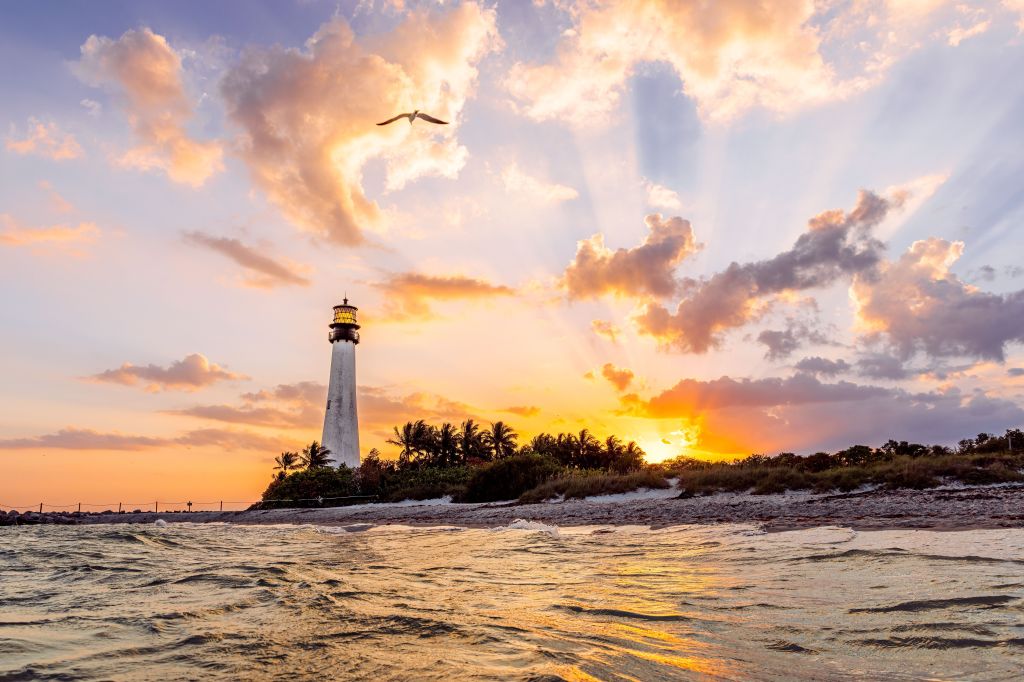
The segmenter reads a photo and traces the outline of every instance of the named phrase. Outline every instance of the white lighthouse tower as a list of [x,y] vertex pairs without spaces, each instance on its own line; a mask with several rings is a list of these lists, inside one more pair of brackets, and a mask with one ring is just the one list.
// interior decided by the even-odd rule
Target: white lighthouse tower
[[341,305],[333,306],[334,316],[330,328],[329,339],[332,345],[332,353],[329,388],[322,439],[322,445],[330,451],[330,457],[334,465],[343,464],[353,469],[360,465],[355,366],[355,347],[359,342],[357,307],[349,305],[347,296]]

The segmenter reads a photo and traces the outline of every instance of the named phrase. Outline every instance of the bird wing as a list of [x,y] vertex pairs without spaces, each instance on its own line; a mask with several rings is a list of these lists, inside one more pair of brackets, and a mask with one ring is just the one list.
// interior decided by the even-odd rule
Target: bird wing
[[402,118],[408,117],[409,115],[408,113],[404,113],[395,116],[383,122],[375,124],[379,126],[387,125],[393,122]]
[[417,117],[425,120],[432,123],[446,125],[448,124],[448,122],[440,120],[429,115],[421,113],[419,113]]

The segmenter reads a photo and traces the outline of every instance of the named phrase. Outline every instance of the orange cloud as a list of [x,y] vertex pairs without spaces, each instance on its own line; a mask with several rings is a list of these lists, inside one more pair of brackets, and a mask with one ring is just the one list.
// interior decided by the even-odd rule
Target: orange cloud
[[535,416],[540,413],[540,408],[533,406],[511,406],[503,409],[502,411],[518,415],[527,418]]
[[[226,76],[221,87],[231,119],[243,130],[240,149],[255,182],[293,224],[336,243],[355,245],[364,241],[363,229],[380,227],[381,210],[362,190],[362,169],[369,160],[381,157],[386,163],[386,187],[392,191],[425,174],[455,178],[469,154],[456,140],[460,114],[474,87],[479,59],[499,44],[494,11],[469,2],[452,9],[433,13],[413,11],[391,32],[361,38],[339,17],[322,26],[308,42],[305,51],[277,47],[251,51]],[[374,125],[396,114],[420,109],[451,123],[445,126],[399,121],[383,128]]]
[[243,243],[237,239],[211,236],[201,232],[189,232],[184,235],[186,241],[224,255],[248,271],[249,275],[244,282],[248,285],[259,288],[269,288],[286,285],[309,286],[310,280],[304,276],[310,268],[288,261],[279,261],[261,253],[256,249]]
[[81,58],[77,66],[78,74],[91,85],[112,87],[122,94],[129,121],[141,145],[124,153],[119,162],[127,166],[142,169],[158,168],[166,172],[173,181],[198,187],[222,168],[222,150],[219,143],[198,141],[191,138],[184,126],[193,115],[192,105],[183,85],[181,59],[163,36],[154,33],[148,28],[126,31],[117,41],[92,34],[81,47]]
[[676,291],[677,283],[674,272],[677,265],[702,247],[696,243],[690,222],[678,217],[665,219],[659,214],[651,214],[644,219],[649,233],[641,245],[631,249],[620,248],[614,251],[604,245],[603,235],[599,234],[578,242],[576,256],[564,273],[562,283],[570,298],[595,298],[605,294],[625,296],[668,296]]
[[373,285],[386,294],[385,305],[387,317],[394,320],[419,319],[429,318],[434,314],[429,304],[433,301],[468,300],[477,300],[510,295],[514,293],[512,288],[502,285],[495,285],[482,280],[459,275],[449,276],[434,276],[411,272],[392,275],[383,282]]
[[183,360],[176,361],[167,367],[163,367],[153,364],[138,366],[126,362],[119,368],[105,371],[86,378],[92,381],[133,386],[142,385],[147,391],[174,390],[197,390],[220,381],[231,381],[248,380],[246,376],[228,371],[222,367],[210,362],[203,354],[195,353],[186,356]]
[[621,333],[622,330],[609,321],[603,320],[592,320],[591,325],[591,330],[597,335],[606,338],[613,343],[617,343],[617,338]]
[[624,368],[616,368],[612,363],[607,363],[602,366],[601,374],[607,380],[620,392],[626,390],[634,378],[634,374],[631,370]]
[[8,150],[21,155],[34,154],[54,160],[65,160],[78,158],[84,153],[73,135],[60,130],[55,122],[44,123],[34,118],[29,118],[27,131],[25,137],[18,139],[12,136],[7,138],[5,143]]
[[59,248],[72,248],[78,245],[86,244],[94,242],[100,234],[99,228],[93,222],[81,222],[77,226],[57,225],[39,228],[31,228],[21,225],[11,216],[7,214],[0,214],[0,245],[15,247],[40,247],[51,246]]

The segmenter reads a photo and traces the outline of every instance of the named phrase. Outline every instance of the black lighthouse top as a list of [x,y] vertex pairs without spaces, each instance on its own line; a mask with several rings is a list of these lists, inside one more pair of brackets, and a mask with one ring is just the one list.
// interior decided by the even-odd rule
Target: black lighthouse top
[[357,322],[357,307],[349,305],[346,297],[341,305],[337,305],[333,307],[334,314],[332,323],[330,325],[331,330],[329,334],[329,339],[331,343],[338,341],[349,341],[355,344],[359,344],[359,334],[357,330],[361,327]]

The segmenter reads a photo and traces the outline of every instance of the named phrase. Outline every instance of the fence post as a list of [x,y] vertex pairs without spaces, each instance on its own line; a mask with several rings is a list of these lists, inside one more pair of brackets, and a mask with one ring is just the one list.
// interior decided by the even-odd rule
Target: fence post
[[220,501],[220,511],[223,512],[223,501]]
[[158,513],[158,506],[159,504],[157,500],[155,503],[154,501],[155,509],[155,513]]
[[78,513],[81,513],[81,504],[79,501],[78,506],[78,510],[77,508]]
[[43,511],[43,503],[41,502],[39,506],[39,513],[41,514]]
[[120,501],[119,504],[118,513],[121,513],[122,509],[122,504]]

